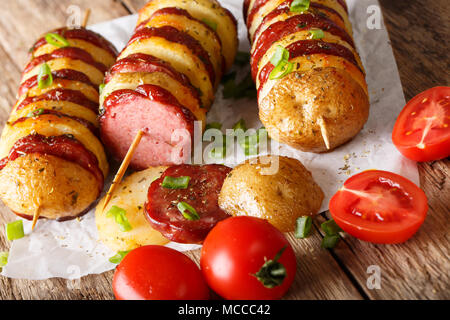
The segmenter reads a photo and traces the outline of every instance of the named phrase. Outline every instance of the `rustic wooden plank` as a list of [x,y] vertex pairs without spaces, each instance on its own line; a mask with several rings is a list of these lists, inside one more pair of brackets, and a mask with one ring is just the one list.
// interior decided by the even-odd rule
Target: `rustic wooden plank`
[[[88,8],[93,9],[88,23],[92,24],[120,17],[129,13],[123,6],[121,2],[112,0],[95,1],[79,0],[5,0],[1,2],[0,21],[0,58],[2,62],[0,66],[0,73],[2,77],[0,84],[0,130],[2,130],[15,100],[22,68],[28,60],[28,50],[41,34],[55,28],[60,27],[66,24],[68,15],[66,11],[70,5],[79,6],[82,12]],[[112,272],[101,275],[94,275],[84,278],[79,282],[72,282],[60,279],[54,279],[46,281],[37,281],[15,280],[0,277],[0,299],[113,299],[111,287]],[[15,219],[14,215],[0,202],[0,226]],[[5,237],[4,232],[0,232],[0,252],[9,250],[9,244]]]

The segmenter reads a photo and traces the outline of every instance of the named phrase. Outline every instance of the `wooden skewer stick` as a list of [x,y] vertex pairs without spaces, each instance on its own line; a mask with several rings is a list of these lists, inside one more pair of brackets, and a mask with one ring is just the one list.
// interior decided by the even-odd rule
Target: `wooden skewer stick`
[[34,214],[33,219],[32,226],[32,230],[33,232],[35,228],[40,216],[41,210],[41,209],[42,208],[38,207]]
[[136,136],[133,142],[128,151],[126,156],[121,165],[117,173],[107,194],[105,198],[105,202],[103,208],[103,212],[109,203],[118,185],[121,181],[126,171],[139,144],[145,132],[141,129]]
[[87,26],[89,18],[90,18],[91,10],[92,9],[88,8],[85,13],[84,19],[82,25],[83,29],[84,28]]
[[328,135],[328,133],[324,119],[321,117],[319,120],[319,125],[321,128],[321,132],[324,142],[328,151],[329,150],[331,149],[329,138]]

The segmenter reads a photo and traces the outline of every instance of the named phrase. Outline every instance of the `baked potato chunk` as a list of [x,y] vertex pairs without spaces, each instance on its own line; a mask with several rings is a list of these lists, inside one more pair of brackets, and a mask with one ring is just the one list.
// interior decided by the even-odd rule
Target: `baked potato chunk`
[[124,49],[119,58],[119,60],[136,53],[141,53],[153,56],[167,62],[177,71],[187,76],[195,88],[199,89],[202,93],[201,97],[203,105],[209,108],[212,104],[214,99],[214,90],[213,85],[210,80],[206,69],[203,62],[184,45],[171,42],[161,37],[151,37],[140,41],[136,41]]
[[294,72],[276,82],[268,94],[260,102],[259,108],[260,112],[260,118],[270,135],[279,141],[306,152],[324,152],[332,150],[350,140],[358,134],[368,120],[370,106],[368,96],[361,86],[345,70],[333,68],[317,68],[305,73]]
[[77,164],[52,155],[28,154],[8,163],[0,172],[0,197],[11,210],[17,214],[31,218],[39,208],[40,217],[50,219],[67,219],[74,218],[86,211],[99,195],[99,188],[91,188],[86,186],[96,186],[98,182],[93,174]]
[[171,7],[176,7],[188,11],[192,16],[200,21],[207,21],[212,24],[217,26],[216,31],[221,40],[222,44],[223,56],[225,57],[227,70],[231,68],[234,62],[238,46],[237,36],[237,26],[234,19],[227,10],[222,7],[218,1],[214,0],[197,0],[193,1],[179,0],[154,0],[149,2],[145,7],[140,10],[138,24],[150,18],[154,12],[162,8]]
[[295,230],[296,220],[302,216],[313,216],[317,214],[324,198],[322,190],[315,182],[310,172],[297,160],[285,157],[273,156],[264,156],[247,162],[235,168],[228,176],[223,185],[219,198],[219,206],[228,213],[234,216],[248,215],[266,220],[283,232],[291,232]]
[[[111,249],[117,251],[125,251],[132,250],[145,245],[165,245],[170,241],[165,238],[157,231],[153,229],[146,219],[143,211],[144,204],[147,200],[147,194],[149,186],[155,179],[159,178],[166,168],[164,167],[155,167],[130,175],[118,186],[117,191],[113,196],[109,205],[103,210],[105,198],[101,200],[96,209],[96,223],[100,240]],[[129,232],[122,232],[113,218],[107,217],[107,213],[114,205],[126,211],[126,216],[132,228]]]

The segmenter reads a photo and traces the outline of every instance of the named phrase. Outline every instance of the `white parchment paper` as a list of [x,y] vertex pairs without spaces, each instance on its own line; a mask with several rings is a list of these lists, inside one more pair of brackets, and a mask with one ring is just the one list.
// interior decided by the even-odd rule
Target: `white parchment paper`
[[[318,155],[300,152],[281,144],[278,154],[300,159],[312,173],[326,195],[322,210],[327,211],[329,200],[349,176],[368,169],[377,169],[395,172],[408,178],[418,184],[419,178],[416,164],[402,157],[391,142],[391,134],[395,121],[405,102],[399,75],[387,32],[381,17],[381,29],[368,29],[367,19],[377,11],[368,11],[369,6],[379,6],[377,0],[347,0],[353,25],[355,41],[366,69],[371,103],[371,112],[369,121],[362,132],[351,142],[331,153]],[[81,219],[62,223],[51,221],[40,221],[36,230],[30,235],[30,222],[24,221],[27,237],[12,243],[8,265],[4,267],[2,275],[6,277],[39,280],[57,277],[68,279],[76,279],[91,274],[99,274],[116,267],[107,260],[116,254],[99,242],[95,225],[94,209]],[[222,88],[218,90],[216,101],[208,116],[208,122],[222,122],[225,128],[230,128],[241,118],[245,119],[248,127],[257,129],[262,126],[259,120],[256,100],[243,99],[238,101],[224,100],[222,96]],[[90,27],[111,41],[119,49],[123,48],[131,36],[136,22],[137,16],[129,16]],[[239,22],[240,51],[249,51],[246,28],[242,16],[242,0],[221,0],[222,4],[233,12]],[[172,243],[169,245],[181,251],[198,248],[198,246],[185,246]],[[249,69],[238,69],[238,76],[244,77]],[[231,159],[226,159],[226,164],[235,165]]]

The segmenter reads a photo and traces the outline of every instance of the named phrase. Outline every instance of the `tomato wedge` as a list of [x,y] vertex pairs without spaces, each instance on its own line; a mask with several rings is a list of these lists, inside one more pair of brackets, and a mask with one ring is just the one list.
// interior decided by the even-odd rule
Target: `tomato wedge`
[[403,243],[412,237],[418,230],[425,220],[428,209],[427,198],[424,192],[411,181],[401,176],[390,172],[371,170],[356,175],[347,180],[344,185],[334,196],[330,202],[330,212],[336,223],[347,233],[361,240],[379,244],[392,244]]
[[450,156],[450,87],[435,87],[424,92],[415,97],[408,103],[400,114],[395,125],[392,136],[393,142],[399,151],[406,157],[415,161],[424,162],[444,159]]

